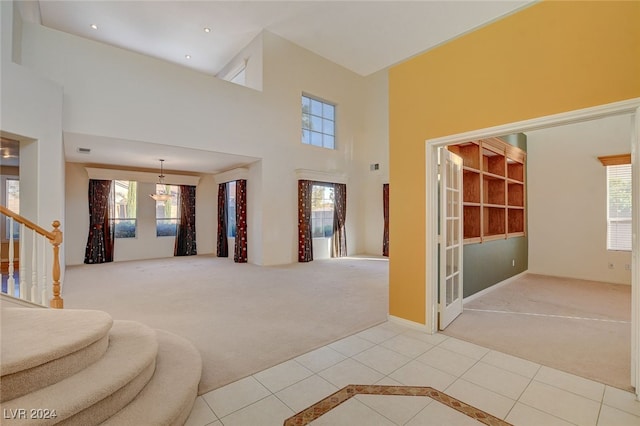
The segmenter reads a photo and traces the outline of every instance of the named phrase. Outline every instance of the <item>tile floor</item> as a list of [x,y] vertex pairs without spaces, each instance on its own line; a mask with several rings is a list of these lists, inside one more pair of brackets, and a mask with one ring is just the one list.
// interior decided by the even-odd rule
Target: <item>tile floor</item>
[[[198,397],[186,426],[281,426],[284,420],[348,384],[366,384],[430,386],[515,425],[531,426],[574,425],[615,426],[640,425],[640,404],[631,393],[439,334],[431,335],[393,323],[387,322],[308,353]],[[428,397],[358,395],[311,423],[315,426],[394,425],[477,425],[476,421]]]

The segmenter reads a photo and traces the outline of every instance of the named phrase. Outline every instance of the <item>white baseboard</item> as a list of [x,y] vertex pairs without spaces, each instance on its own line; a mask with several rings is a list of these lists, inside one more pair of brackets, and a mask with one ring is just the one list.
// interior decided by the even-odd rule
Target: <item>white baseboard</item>
[[388,314],[388,320],[399,325],[405,326],[419,331],[425,332],[430,334],[428,330],[426,325],[395,316]]
[[463,299],[463,304],[468,303],[482,296],[508,284],[520,278],[528,273],[528,269],[524,271],[506,279],[489,287],[474,294]]

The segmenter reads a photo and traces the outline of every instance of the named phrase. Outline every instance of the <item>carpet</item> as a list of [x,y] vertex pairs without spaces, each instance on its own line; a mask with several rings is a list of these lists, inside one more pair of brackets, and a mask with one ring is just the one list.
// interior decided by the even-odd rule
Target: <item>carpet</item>
[[510,283],[465,304],[463,313],[441,333],[454,337],[612,386],[624,390],[630,390],[631,286],[531,274],[527,274]]
[[116,319],[132,320],[182,336],[192,342],[203,356],[203,371],[198,393],[202,394],[383,322],[387,319],[388,295],[388,262],[386,258],[364,257],[317,260],[307,263],[265,267],[248,264],[236,264],[230,259],[201,255],[194,256],[67,267],[63,292],[66,308],[103,310]]
[[405,386],[363,385],[348,385],[333,394],[314,404],[304,410],[285,420],[284,426],[305,426],[338,406],[353,397],[360,394],[375,395],[425,396],[432,399],[468,416],[477,421],[490,426],[511,426],[510,424],[483,411],[450,396],[431,387]]

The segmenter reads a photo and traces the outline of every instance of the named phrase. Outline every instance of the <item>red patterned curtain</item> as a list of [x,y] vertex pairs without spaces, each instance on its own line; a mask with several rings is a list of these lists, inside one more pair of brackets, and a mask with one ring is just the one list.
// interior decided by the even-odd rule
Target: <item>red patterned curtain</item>
[[113,261],[114,236],[114,227],[111,219],[114,215],[113,208],[113,185],[111,180],[98,180],[90,179],[89,184],[88,196],[89,206],[90,224],[88,238],[86,247],[84,263],[89,264],[104,263]]
[[298,254],[298,262],[308,262],[313,260],[312,232],[311,225],[311,220],[312,204],[311,199],[313,182],[308,180],[298,180],[298,203],[299,239],[298,243],[299,247]]
[[347,256],[346,231],[345,227],[346,215],[346,184],[334,184],[334,212],[333,231],[331,257],[342,257]]
[[174,253],[175,256],[188,256],[197,254],[196,245],[196,232],[195,223],[196,217],[195,213],[196,205],[196,187],[189,185],[180,185],[179,190],[179,196],[178,205],[180,222],[177,227],[177,231],[175,240]]
[[218,221],[217,244],[217,257],[228,257],[227,221],[227,210],[226,206],[227,194],[227,183],[220,183],[218,191]]
[[389,183],[383,185],[383,209],[384,221],[383,244],[383,256],[389,257]]
[[239,263],[247,263],[247,216],[246,212],[247,202],[247,196],[246,191],[247,185],[247,181],[243,179],[236,181],[236,226],[237,228],[235,240],[234,255],[234,262]]

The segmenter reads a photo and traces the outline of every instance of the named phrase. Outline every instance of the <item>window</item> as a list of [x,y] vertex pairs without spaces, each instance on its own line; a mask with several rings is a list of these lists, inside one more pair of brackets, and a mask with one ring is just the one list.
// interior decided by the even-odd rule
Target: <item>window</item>
[[167,194],[171,194],[171,199],[164,201],[156,201],[156,237],[167,236],[175,236],[177,231],[178,215],[178,202],[179,186],[162,184],[156,184],[156,193],[163,192]]
[[607,206],[607,250],[631,251],[632,211],[632,195],[631,164],[624,164],[607,166],[607,197],[608,201]]
[[333,236],[334,194],[334,190],[333,186],[317,185],[313,185],[312,190],[312,214],[311,218],[312,236],[314,238],[329,238]]
[[[6,202],[6,207],[19,215],[20,210],[19,209],[19,180],[17,179],[7,178],[5,186]],[[14,222],[13,229],[13,235],[14,239],[18,239],[20,226],[17,222]],[[5,219],[6,238],[9,239],[11,231],[10,228],[9,219],[8,215]]]
[[114,210],[113,222],[114,224],[114,233],[116,238],[136,238],[137,212],[137,182],[131,181],[115,180],[112,191]]
[[330,104],[308,96],[302,95],[302,143],[331,149],[335,149],[335,105]]
[[227,210],[227,236],[231,238],[235,238],[237,233],[236,220],[236,181],[232,181],[227,183],[227,198],[226,202]]

